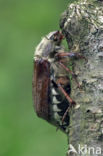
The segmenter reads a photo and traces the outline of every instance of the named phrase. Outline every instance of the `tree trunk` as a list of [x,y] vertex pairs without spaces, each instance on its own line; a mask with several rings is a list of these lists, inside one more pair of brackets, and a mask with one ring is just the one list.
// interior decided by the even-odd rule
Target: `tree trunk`
[[[77,78],[82,89],[78,89],[76,83],[72,78],[72,97],[77,103],[75,107],[71,110],[70,115],[70,124],[69,126],[70,132],[68,135],[69,149],[67,153],[68,156],[78,156],[82,155],[89,156],[94,156],[103,155],[103,1],[97,0],[81,0],[70,5],[67,9],[62,15],[60,22],[60,26],[64,34],[65,34],[68,45],[70,51],[74,52],[78,52],[87,58],[88,61],[81,59],[73,60],[73,71],[77,74]],[[72,151],[74,146],[74,152]]]

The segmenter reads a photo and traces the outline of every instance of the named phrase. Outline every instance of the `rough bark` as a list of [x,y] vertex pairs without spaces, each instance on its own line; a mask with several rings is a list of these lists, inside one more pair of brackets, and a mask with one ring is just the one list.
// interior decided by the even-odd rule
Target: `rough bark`
[[[88,61],[82,60],[73,60],[73,71],[77,74],[77,78],[80,84],[81,84],[82,90],[78,89],[76,84],[74,80],[72,80],[72,98],[77,102],[76,107],[71,110],[70,115],[70,133],[68,134],[68,138],[69,144],[73,145],[77,151],[77,153],[72,152],[67,154],[69,156],[75,156],[83,155],[87,156],[88,155],[92,156],[103,155],[103,1],[91,0],[83,0],[76,2],[68,6],[67,10],[62,14],[60,22],[60,26],[64,34],[65,34],[68,45],[70,51],[82,53],[81,54],[86,57]],[[78,147],[79,143],[81,147],[87,145],[87,152],[83,151],[85,152],[80,154],[78,152]],[[95,151],[95,153],[91,150],[90,154],[88,150],[89,147],[94,147]],[[102,154],[100,154],[97,148],[99,148],[100,146]]]

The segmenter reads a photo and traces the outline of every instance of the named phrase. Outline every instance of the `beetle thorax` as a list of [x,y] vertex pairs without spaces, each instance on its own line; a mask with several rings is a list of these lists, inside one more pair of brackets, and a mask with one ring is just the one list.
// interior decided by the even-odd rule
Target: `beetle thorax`
[[55,45],[53,41],[49,40],[48,40],[45,36],[36,48],[35,55],[35,59],[41,58],[48,59],[49,55],[49,54],[53,52],[55,48]]

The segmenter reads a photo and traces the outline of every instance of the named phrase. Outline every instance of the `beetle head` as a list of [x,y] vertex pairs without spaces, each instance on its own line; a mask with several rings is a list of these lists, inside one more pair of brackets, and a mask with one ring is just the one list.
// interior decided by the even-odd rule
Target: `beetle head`
[[47,36],[48,39],[53,41],[55,44],[56,45],[60,45],[62,40],[63,38],[64,40],[64,35],[59,31],[52,31],[54,32],[50,32]]

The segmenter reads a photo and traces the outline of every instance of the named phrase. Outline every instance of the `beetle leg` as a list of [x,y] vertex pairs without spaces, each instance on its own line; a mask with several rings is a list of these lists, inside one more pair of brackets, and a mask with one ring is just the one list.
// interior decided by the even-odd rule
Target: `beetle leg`
[[[68,101],[69,103],[68,107],[65,112],[62,118],[62,125],[63,123],[65,118],[70,108],[76,105],[76,102],[72,100],[72,99],[67,93],[62,86],[62,84],[66,83],[65,79],[63,82],[63,79],[59,78],[61,79],[59,79],[55,82],[56,81],[52,80],[52,84],[53,82],[59,89],[63,94]],[[65,82],[64,83],[64,81],[65,81]]]
[[65,118],[70,108],[76,105],[76,102],[71,99],[71,98],[66,92],[60,83],[57,83],[53,81],[53,83],[55,83],[60,90],[64,95],[68,101],[69,103],[69,105],[64,114],[62,118],[62,125],[63,123]]
[[65,112],[62,118],[62,125],[63,123],[65,118],[68,112],[69,112],[70,107],[69,105]]
[[60,83],[58,84],[57,85],[60,90],[64,95],[70,104],[71,105],[75,105],[76,104],[75,101],[74,102],[71,98],[66,92],[63,88]]
[[70,104],[71,106],[76,104],[76,102],[71,99],[71,98],[66,92],[60,83],[56,82],[53,80],[52,81],[59,89],[64,95]]
[[62,53],[58,53],[54,56],[58,59],[61,59],[65,57],[67,57],[79,59],[83,59],[88,60],[86,58],[79,53],[75,53],[69,52],[71,53],[67,52],[60,52]]
[[77,75],[73,72],[60,61],[58,62],[68,73],[69,71],[70,75],[71,73],[76,82],[79,89],[81,88],[79,83],[77,79]]

